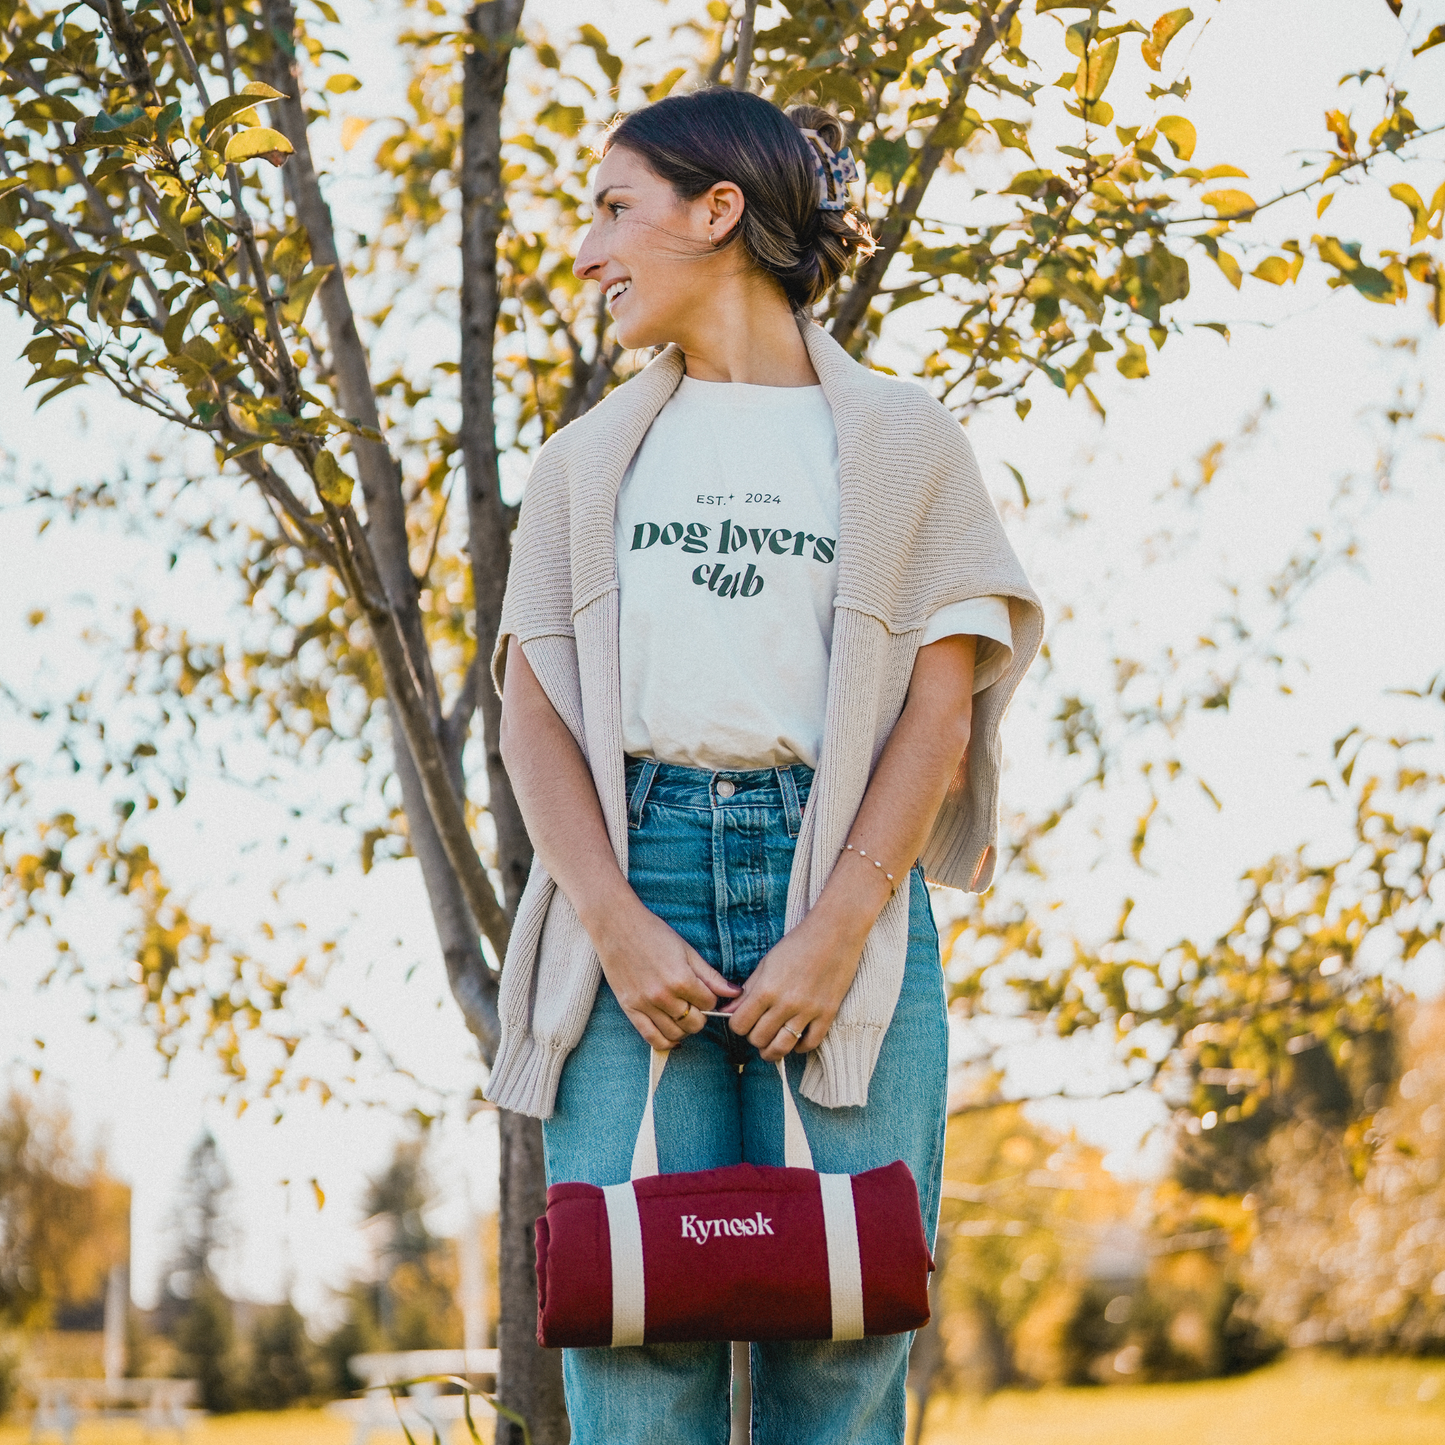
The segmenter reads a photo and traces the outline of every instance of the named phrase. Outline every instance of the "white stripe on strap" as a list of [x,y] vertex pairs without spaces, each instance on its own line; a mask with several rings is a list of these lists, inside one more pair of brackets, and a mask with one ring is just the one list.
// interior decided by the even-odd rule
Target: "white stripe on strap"
[[864,1321],[861,1264],[851,1176],[845,1174],[819,1173],[824,1219],[831,1303],[832,1339],[836,1341],[864,1338]]
[[644,1265],[640,1219],[636,1196],[631,1183],[603,1187],[609,1227],[612,1285],[612,1307],[613,1319],[611,1343],[613,1347],[643,1345],[645,1329],[645,1298]]
[[805,1130],[788,1079],[784,1060],[779,1060],[777,1064],[782,1086],[784,1118],[784,1167],[814,1170],[814,1164]]
[[667,1051],[652,1049],[651,1054],[649,1084],[645,1107],[635,1145],[630,1174],[632,1180],[658,1175],[659,1169],[654,1118],[654,1098],[659,1081],[669,1056]]

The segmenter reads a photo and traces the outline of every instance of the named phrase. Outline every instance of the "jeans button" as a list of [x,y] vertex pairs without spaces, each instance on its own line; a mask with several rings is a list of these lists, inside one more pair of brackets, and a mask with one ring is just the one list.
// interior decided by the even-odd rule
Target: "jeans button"
[[736,791],[735,784],[731,781],[727,779],[720,779],[716,785],[716,791],[719,797],[726,799],[732,797]]

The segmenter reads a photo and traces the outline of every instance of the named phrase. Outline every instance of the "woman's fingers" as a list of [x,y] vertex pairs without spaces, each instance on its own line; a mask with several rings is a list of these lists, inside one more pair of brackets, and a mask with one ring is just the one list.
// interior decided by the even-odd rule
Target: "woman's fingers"
[[741,993],[741,989],[727,980],[723,975],[706,963],[696,951],[690,948],[687,951],[688,961],[701,985],[713,996],[713,1001],[707,1004],[708,1009],[714,1008],[719,999],[733,999]]

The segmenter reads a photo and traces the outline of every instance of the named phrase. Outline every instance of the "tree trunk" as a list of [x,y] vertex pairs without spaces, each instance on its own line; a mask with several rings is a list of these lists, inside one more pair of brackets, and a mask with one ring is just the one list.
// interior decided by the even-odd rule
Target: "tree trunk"
[[[497,251],[506,212],[501,175],[501,122],[509,59],[523,10],[523,0],[490,0],[474,7],[468,21],[474,38],[464,60],[462,149],[460,175],[462,212],[461,435],[467,493],[468,535],[480,674],[475,681],[485,752],[489,811],[496,831],[497,857],[507,915],[513,915],[531,864],[532,849],[500,755],[500,703],[485,669],[499,629],[510,554],[511,519],[501,499],[494,411],[494,352],[499,305]],[[563,1399],[560,1353],[542,1350],[536,1340],[535,1220],[545,1209],[546,1180],[541,1126],[537,1120],[503,1111],[500,1116],[501,1182],[499,1229],[499,1399],[527,1419],[533,1445],[565,1445],[571,1433]],[[496,1445],[521,1445],[521,1430],[499,1416]]]
[[[543,1351],[536,1342],[537,1321],[534,1222],[545,1210],[546,1192],[541,1121],[503,1110],[499,1115],[501,1148],[500,1221],[503,1231],[499,1261],[500,1310],[497,1339],[502,1361],[497,1390],[501,1403],[521,1414],[528,1422],[532,1445],[567,1445],[571,1434],[563,1397],[560,1351]],[[524,1445],[521,1429],[499,1415],[496,1424],[496,1445]]]

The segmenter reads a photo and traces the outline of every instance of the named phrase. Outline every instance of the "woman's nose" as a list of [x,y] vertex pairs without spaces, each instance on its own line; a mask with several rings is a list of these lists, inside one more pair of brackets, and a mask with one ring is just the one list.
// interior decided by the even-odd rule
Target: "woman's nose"
[[589,226],[574,262],[574,275],[583,280],[593,279],[593,273],[599,270],[603,263],[604,257],[598,253],[601,248],[593,245],[594,228]]

